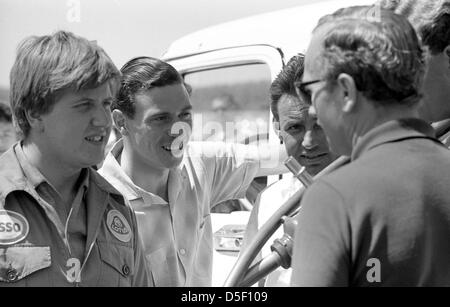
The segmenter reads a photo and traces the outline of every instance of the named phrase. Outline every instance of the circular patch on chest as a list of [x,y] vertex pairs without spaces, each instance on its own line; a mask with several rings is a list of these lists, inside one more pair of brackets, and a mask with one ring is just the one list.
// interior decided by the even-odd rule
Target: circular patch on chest
[[126,219],[119,211],[115,210],[111,210],[108,212],[107,219],[107,226],[111,233],[119,240],[123,242],[129,242],[131,238],[132,234],[131,228]]

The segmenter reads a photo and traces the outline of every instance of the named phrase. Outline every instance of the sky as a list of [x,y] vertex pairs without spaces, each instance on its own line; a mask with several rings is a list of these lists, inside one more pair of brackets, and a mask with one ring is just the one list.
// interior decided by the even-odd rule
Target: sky
[[9,73],[14,61],[17,46],[25,37],[32,35],[45,35],[61,29],[68,30],[92,40],[96,40],[105,50],[119,68],[128,60],[133,57],[142,55],[160,57],[169,46],[171,42],[182,36],[209,26],[228,21],[257,14],[297,6],[322,0],[0,0],[0,40],[2,44],[0,48],[0,87],[9,87]]

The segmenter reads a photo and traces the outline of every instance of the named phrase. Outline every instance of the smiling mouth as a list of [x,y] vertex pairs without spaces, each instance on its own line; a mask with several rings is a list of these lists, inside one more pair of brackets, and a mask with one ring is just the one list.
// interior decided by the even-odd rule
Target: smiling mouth
[[102,143],[105,138],[104,136],[92,136],[90,137],[85,137],[85,141],[86,140],[90,142],[97,143]]
[[[165,151],[169,152],[172,152],[171,146],[161,146],[161,149],[162,147]],[[184,148],[183,142],[182,144],[181,142],[178,149],[181,150]]]

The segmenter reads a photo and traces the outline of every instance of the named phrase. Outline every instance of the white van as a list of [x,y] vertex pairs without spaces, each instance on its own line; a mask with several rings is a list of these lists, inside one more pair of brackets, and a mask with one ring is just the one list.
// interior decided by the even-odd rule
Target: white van
[[[210,27],[183,37],[172,43],[162,58],[171,64],[183,75],[185,82],[192,87],[191,101],[194,108],[194,125],[192,137],[196,140],[204,139],[243,142],[266,139],[271,143],[279,143],[278,138],[271,127],[272,117],[270,110],[270,84],[281,70],[283,66],[293,55],[304,52],[308,45],[311,34],[320,17],[333,12],[342,7],[373,4],[374,0],[332,0],[297,7],[250,17]],[[236,211],[229,214],[212,213],[213,230],[216,234],[213,274],[213,286],[221,286],[235,263],[242,237],[250,211]],[[269,183],[278,180],[278,175],[273,178],[257,179],[255,185],[257,190]],[[227,127],[226,121],[233,124]],[[254,195],[248,198],[254,199]]]

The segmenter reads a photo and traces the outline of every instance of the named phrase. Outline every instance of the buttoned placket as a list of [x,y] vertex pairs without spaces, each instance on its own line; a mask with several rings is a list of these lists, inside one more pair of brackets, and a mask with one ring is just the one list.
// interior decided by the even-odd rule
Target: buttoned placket
[[[66,258],[72,258],[72,253],[68,231],[68,227],[72,216],[76,216],[85,197],[86,191],[86,187],[82,187],[83,191],[78,191],[76,196],[72,203],[71,208],[64,224],[62,222],[60,217],[55,208],[44,199],[37,193],[37,200],[39,204],[44,210],[49,218],[57,229],[58,233],[62,240],[65,248]],[[87,260],[87,257],[84,257],[80,271],[78,273],[79,275],[74,280],[79,280],[81,277],[82,268]],[[73,284],[78,287],[78,282]],[[59,197],[61,202],[63,200]],[[47,194],[47,191],[43,192]],[[53,198],[50,194],[49,196]]]
[[81,194],[79,190],[76,196],[72,203],[69,213],[66,219],[65,228],[65,236],[67,239],[69,251],[72,257],[71,245],[70,247],[70,240],[69,236],[68,231],[69,224],[72,216],[76,217],[79,211],[81,206],[85,200],[86,191],[86,187],[82,187],[83,191]]
[[[81,275],[93,248],[95,244],[103,221],[102,216],[106,210],[107,206],[109,202],[109,194],[102,191],[95,185],[91,185],[86,194],[86,207],[87,223],[86,221],[87,229],[87,237],[86,239],[84,260],[81,266],[79,274]],[[98,198],[97,196],[101,196],[103,198]]]
[[[108,197],[106,197],[95,206],[87,206],[88,201],[89,189],[77,194],[74,200],[78,202],[77,209],[72,206],[65,224],[64,225],[54,207],[41,197],[33,187],[28,186],[26,191],[33,196],[44,210],[48,218],[54,225],[57,230],[59,236],[62,240],[66,257],[66,258],[70,258],[72,255],[70,244],[67,232],[68,224],[71,217],[76,215],[81,204],[79,197],[83,197],[86,202],[87,217],[87,237],[85,247],[84,258],[81,267],[75,280],[81,280],[81,276],[83,269],[85,266],[92,250],[99,232],[102,220],[99,216],[105,211],[108,201]],[[80,283],[75,281],[74,286],[78,287]]]
[[26,191],[36,200],[38,204],[44,211],[48,219],[52,222],[56,229],[58,234],[62,241],[63,250],[64,250],[66,258],[70,258],[71,253],[70,249],[70,245],[66,236],[65,232],[65,228],[59,216],[53,206],[52,206],[37,193],[35,189],[31,187],[27,187]]
[[[177,235],[175,229],[174,220],[174,207],[176,203],[180,193],[182,190],[182,186],[186,177],[182,173],[182,171],[178,168],[177,168],[170,171],[168,181],[168,200],[169,210],[171,221],[171,226],[173,234],[174,239],[175,247],[177,251],[178,258],[180,259],[184,273],[184,280],[183,284],[184,286],[187,280],[187,262],[188,252],[186,247],[181,246]],[[187,242],[182,242],[185,244]]]

